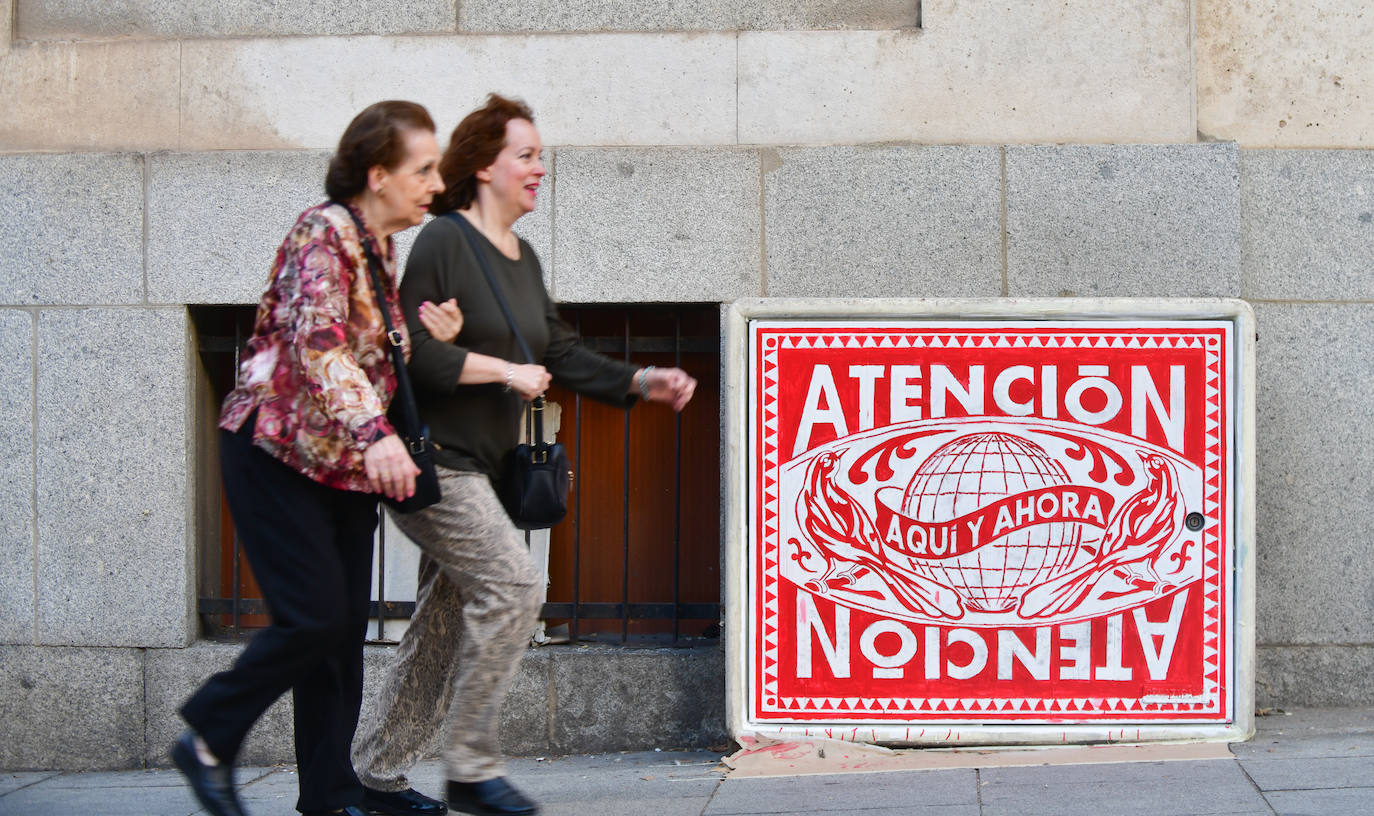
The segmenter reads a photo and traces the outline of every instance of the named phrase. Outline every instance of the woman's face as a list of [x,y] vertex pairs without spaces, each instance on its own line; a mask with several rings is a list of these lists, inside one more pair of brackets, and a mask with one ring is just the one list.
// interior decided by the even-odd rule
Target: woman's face
[[493,163],[477,173],[478,180],[489,184],[490,189],[500,201],[512,203],[521,215],[534,210],[538,188],[546,172],[542,159],[542,145],[538,132],[530,121],[522,119],[513,119],[507,122],[505,144]]
[[409,129],[404,132],[406,154],[399,164],[392,169],[378,168],[382,173],[377,174],[375,190],[385,210],[385,220],[399,225],[400,229],[421,224],[434,196],[445,189],[438,171],[440,152],[434,133],[420,129]]

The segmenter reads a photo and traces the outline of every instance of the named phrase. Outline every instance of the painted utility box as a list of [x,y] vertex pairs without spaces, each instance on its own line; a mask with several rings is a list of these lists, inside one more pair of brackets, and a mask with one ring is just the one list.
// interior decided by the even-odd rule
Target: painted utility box
[[728,541],[729,688],[732,731],[738,739],[811,737],[900,744],[984,744],[1247,738],[1253,728],[1253,317],[1241,301],[788,301],[748,300],[729,307],[731,508]]

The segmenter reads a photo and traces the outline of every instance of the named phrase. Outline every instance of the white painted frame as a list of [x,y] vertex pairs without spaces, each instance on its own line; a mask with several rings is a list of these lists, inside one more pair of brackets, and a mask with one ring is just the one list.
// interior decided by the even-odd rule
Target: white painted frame
[[727,723],[732,736],[746,746],[761,740],[827,739],[815,725],[756,724],[748,719],[749,570],[748,566],[750,394],[749,327],[751,320],[775,318],[828,319],[936,318],[970,320],[1077,320],[1110,319],[1226,320],[1234,322],[1234,427],[1232,471],[1235,475],[1233,592],[1231,722],[1202,724],[1143,722],[1132,726],[1127,740],[1119,723],[1053,724],[973,724],[966,721],[949,722],[950,732],[912,739],[905,725],[864,725],[865,741],[886,744],[969,745],[1086,744],[1113,742],[1210,741],[1238,742],[1249,739],[1254,732],[1255,642],[1255,406],[1256,402],[1255,319],[1251,305],[1239,299],[1022,298],[1010,299],[786,299],[746,298],[723,307],[722,384],[725,407],[723,434],[724,586],[723,604],[726,644]]

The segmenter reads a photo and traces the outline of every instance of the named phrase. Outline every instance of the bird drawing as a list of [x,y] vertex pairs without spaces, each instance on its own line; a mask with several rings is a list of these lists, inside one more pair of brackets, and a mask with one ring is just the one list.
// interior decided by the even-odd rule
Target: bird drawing
[[806,485],[797,502],[797,518],[806,537],[825,562],[820,576],[806,582],[806,587],[820,594],[827,593],[835,580],[852,585],[865,570],[883,583],[899,603],[916,613],[931,617],[958,619],[964,615],[963,605],[952,589],[921,577],[897,571],[884,554],[876,526],[856,500],[835,483],[834,475],[841,461],[838,453],[827,451],[819,455],[809,464],[805,479]]
[[1180,500],[1174,464],[1159,454],[1140,451],[1148,481],[1144,488],[1127,498],[1109,518],[1101,540],[1101,548],[1096,558],[1073,571],[1032,588],[1022,598],[1018,610],[1021,618],[1046,618],[1070,612],[1084,602],[1096,588],[1110,577],[1136,590],[1147,589],[1158,598],[1182,584],[1170,579],[1185,576],[1188,562],[1187,542],[1183,542],[1181,549],[1169,547],[1183,527],[1184,507]]

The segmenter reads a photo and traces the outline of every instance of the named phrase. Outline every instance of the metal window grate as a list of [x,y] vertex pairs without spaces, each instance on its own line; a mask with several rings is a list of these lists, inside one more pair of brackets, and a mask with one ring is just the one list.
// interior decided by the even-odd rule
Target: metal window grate
[[[568,641],[683,645],[719,636],[719,328],[717,305],[660,306],[566,306],[561,309],[590,349],[639,365],[676,365],[687,369],[700,383],[694,402],[681,416],[657,405],[629,410],[607,406],[555,388],[550,398],[565,406],[559,439],[568,445],[576,474],[570,518],[549,534],[551,589],[540,616],[553,625],[554,640],[565,626]],[[198,608],[209,637],[242,638],[267,623],[267,612],[223,506],[213,433],[202,433],[201,589]],[[232,386],[241,350],[250,333],[255,309],[250,306],[191,306],[201,365],[201,421],[213,427],[219,404]],[[377,621],[374,641],[387,642],[387,620],[409,618],[415,602],[386,599],[386,524],[378,527],[377,575],[371,614]]]

